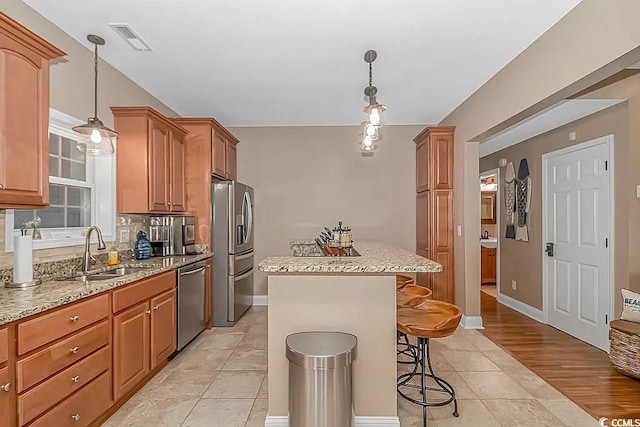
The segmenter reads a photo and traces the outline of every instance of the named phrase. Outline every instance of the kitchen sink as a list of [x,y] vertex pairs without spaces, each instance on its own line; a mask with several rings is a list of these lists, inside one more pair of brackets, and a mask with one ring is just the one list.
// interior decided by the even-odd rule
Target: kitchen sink
[[151,266],[147,267],[122,267],[111,270],[104,271],[91,274],[72,277],[68,278],[63,278],[57,280],[61,281],[72,281],[87,282],[96,281],[109,280],[128,275],[148,270]]

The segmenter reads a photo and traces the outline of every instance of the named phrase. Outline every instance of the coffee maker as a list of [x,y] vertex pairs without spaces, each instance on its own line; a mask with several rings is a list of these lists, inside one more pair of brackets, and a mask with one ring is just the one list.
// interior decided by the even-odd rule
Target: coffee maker
[[191,216],[150,216],[148,222],[148,229],[147,235],[151,244],[152,250],[152,256],[156,257],[163,256],[196,254],[195,241],[195,217]]

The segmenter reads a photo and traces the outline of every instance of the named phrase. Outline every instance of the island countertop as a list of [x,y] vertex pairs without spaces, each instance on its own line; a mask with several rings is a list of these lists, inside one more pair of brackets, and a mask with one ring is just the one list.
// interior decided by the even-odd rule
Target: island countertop
[[258,266],[259,271],[284,274],[289,273],[416,273],[436,273],[442,271],[442,266],[438,263],[403,249],[390,245],[374,242],[362,242],[354,243],[354,247],[362,256],[348,257],[325,257],[313,256],[309,257],[287,256],[269,257],[260,262]]

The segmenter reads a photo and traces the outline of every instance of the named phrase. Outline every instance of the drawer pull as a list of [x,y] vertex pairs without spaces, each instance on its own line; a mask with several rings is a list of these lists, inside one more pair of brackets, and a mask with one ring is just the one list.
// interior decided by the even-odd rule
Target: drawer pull
[[75,383],[78,383],[80,379],[80,377],[79,376],[75,376],[71,378],[71,381]]
[[146,310],[145,313],[147,314],[151,314],[151,310]]
[[156,305],[152,308],[156,311],[159,309],[159,305]]
[[71,322],[76,323],[79,321],[79,316],[75,315],[70,318]]
[[75,421],[79,421],[80,417],[80,414],[73,414],[75,415],[71,415],[71,418]]
[[79,352],[79,348],[77,346],[72,348],[71,347],[70,352],[73,354],[77,354]]
[[4,185],[2,184],[0,184],[0,190],[3,190],[4,189]]
[[5,392],[9,392],[11,388],[11,383],[5,383],[7,384],[0,385],[0,390],[4,391]]

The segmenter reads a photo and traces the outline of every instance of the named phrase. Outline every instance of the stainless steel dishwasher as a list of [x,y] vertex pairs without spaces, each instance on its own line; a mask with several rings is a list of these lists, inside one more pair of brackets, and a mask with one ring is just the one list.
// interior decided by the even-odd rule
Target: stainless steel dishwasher
[[205,329],[205,289],[206,261],[201,261],[178,269],[177,294],[177,350],[180,351],[201,332]]

